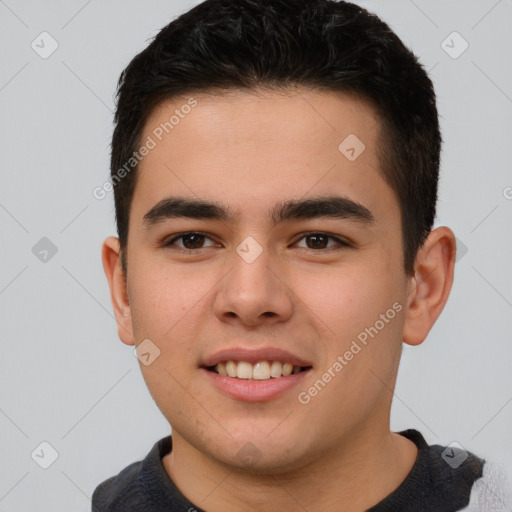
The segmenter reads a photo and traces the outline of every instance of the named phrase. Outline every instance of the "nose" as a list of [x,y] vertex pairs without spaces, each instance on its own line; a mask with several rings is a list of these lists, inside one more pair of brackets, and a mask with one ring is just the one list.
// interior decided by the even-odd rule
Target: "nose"
[[234,253],[231,258],[231,269],[222,281],[214,301],[214,313],[223,322],[254,327],[261,324],[267,326],[286,321],[291,317],[293,310],[292,292],[284,276],[280,274],[278,262],[272,260],[268,250],[264,249],[255,260],[244,258],[242,253]]

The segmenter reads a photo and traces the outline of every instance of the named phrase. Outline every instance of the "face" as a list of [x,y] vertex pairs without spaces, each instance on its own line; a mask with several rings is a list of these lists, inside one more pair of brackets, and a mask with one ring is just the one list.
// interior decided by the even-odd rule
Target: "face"
[[[389,430],[389,407],[400,354],[405,311],[410,282],[404,273],[399,203],[382,177],[378,158],[379,120],[370,105],[352,96],[330,92],[251,93],[233,91],[226,95],[194,95],[195,104],[187,98],[162,104],[149,117],[141,141],[153,140],[156,144],[141,161],[130,214],[127,254],[128,267],[129,327],[120,335],[126,344],[145,342],[146,362],[140,368],[154,400],[172,426],[175,438],[214,459],[239,467],[249,464],[265,471],[281,471],[337,452],[351,440]],[[181,113],[178,123],[160,133],[177,109]]]

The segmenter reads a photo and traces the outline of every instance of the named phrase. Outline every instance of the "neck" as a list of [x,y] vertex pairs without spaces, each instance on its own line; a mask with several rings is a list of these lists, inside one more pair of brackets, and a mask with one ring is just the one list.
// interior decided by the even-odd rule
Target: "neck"
[[192,503],[211,512],[277,512],[286,509],[306,510],[316,512],[335,509],[350,512],[365,510],[375,505],[395,490],[404,480],[414,464],[417,454],[417,448],[412,442],[402,436],[392,433],[388,428],[379,433],[361,428],[344,441],[342,446],[307,461],[292,470],[268,472],[264,474],[256,474],[220,463],[196,450],[177,432],[173,431],[173,450],[163,460],[166,472],[178,488]]

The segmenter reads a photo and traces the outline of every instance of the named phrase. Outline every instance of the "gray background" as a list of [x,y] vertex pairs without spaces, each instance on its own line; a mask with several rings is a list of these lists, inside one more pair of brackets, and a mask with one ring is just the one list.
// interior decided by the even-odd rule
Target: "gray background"
[[[102,239],[115,232],[112,194],[98,201],[91,192],[107,180],[114,91],[120,72],[162,26],[197,2],[177,1],[56,1],[0,0],[0,109],[1,172],[0,209],[2,260],[0,270],[1,357],[0,362],[0,512],[90,511],[90,497],[96,485],[134,461],[143,458],[156,441],[169,433],[168,425],[149,395],[131,348],[119,342],[100,256]],[[405,348],[392,413],[392,429],[419,428],[430,443],[448,444],[454,441],[477,454],[512,465],[512,390],[510,364],[512,360],[512,233],[512,179],[510,150],[512,139],[512,0],[449,1],[376,0],[359,3],[382,16],[429,69],[437,90],[444,141],[437,224],[453,228],[461,247],[452,294],[443,313],[423,346]],[[52,42],[42,31],[47,31],[59,46],[46,60],[30,47],[34,40],[39,52],[50,50]],[[59,456],[46,470],[39,466],[52,462],[52,450],[40,442],[48,442]],[[47,237],[58,251],[54,254],[42,238]]]

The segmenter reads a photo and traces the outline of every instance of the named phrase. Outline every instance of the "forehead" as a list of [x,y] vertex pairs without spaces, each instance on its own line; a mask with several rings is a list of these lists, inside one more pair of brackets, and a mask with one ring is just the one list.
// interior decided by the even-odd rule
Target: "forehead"
[[148,209],[169,195],[194,197],[224,203],[235,215],[259,215],[263,209],[269,210],[275,202],[335,193],[346,196],[365,205],[375,213],[399,213],[393,192],[381,176],[379,156],[379,137],[380,123],[376,112],[369,103],[352,95],[327,91],[298,90],[293,92],[257,91],[231,91],[225,94],[194,94],[163,102],[155,108],[147,120],[141,138],[142,144],[151,140],[152,148],[139,164],[137,184],[134,196],[134,206],[142,202]]

